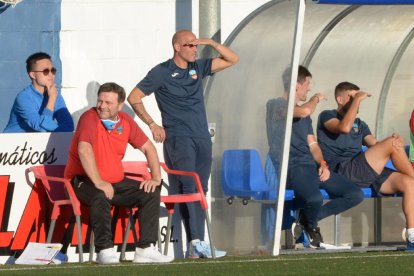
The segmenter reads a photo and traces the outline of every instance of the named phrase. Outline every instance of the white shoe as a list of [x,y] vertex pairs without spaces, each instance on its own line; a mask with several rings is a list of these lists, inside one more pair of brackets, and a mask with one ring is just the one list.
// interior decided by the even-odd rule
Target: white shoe
[[101,250],[97,255],[97,257],[96,262],[100,264],[114,264],[119,263],[119,258],[114,249],[115,248],[109,248],[107,249]]
[[174,257],[161,254],[154,246],[155,245],[151,244],[150,247],[144,248],[138,248],[137,246],[133,262],[136,263],[166,263],[170,262],[174,260]]

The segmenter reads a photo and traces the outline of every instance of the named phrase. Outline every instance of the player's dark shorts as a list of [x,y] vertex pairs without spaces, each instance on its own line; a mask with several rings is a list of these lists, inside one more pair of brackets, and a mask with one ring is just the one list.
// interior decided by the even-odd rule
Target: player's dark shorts
[[365,156],[365,152],[361,152],[351,160],[340,163],[337,165],[334,171],[348,178],[350,181],[359,186],[365,188],[372,186],[378,195],[383,195],[379,192],[382,185],[388,178],[395,171],[385,167],[381,174],[376,173],[374,169],[368,163]]

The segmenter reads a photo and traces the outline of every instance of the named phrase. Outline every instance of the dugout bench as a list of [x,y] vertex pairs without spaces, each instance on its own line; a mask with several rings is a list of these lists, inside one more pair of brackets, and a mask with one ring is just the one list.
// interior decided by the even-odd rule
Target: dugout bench
[[[259,153],[254,149],[231,149],[223,151],[222,166],[222,174],[221,181],[224,194],[227,198],[227,203],[232,205],[234,198],[241,198],[244,205],[248,204],[249,200],[268,202],[275,201],[278,193],[278,181],[275,170],[269,158],[266,162],[265,169],[263,169]],[[375,191],[371,188],[361,188],[365,199],[374,198],[374,244],[379,245],[382,241],[382,207],[381,203],[382,197],[378,197]],[[295,197],[294,190],[286,189],[284,198],[285,206],[282,228],[283,230],[290,229],[296,210],[295,204],[293,204]],[[334,245],[340,245],[341,233],[340,223],[341,215],[339,214],[334,216]],[[330,198],[327,192],[323,189],[320,190],[324,200],[329,200]],[[389,161],[386,167],[396,170],[391,161]],[[403,194],[396,194],[389,197],[401,197]],[[366,146],[361,149],[366,151]]]

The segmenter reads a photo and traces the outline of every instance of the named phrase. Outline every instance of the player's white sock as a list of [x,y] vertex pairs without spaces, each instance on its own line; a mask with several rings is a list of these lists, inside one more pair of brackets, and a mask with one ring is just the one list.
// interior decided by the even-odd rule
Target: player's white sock
[[408,228],[407,231],[407,235],[406,233],[407,239],[408,241],[412,243],[414,243],[414,228]]

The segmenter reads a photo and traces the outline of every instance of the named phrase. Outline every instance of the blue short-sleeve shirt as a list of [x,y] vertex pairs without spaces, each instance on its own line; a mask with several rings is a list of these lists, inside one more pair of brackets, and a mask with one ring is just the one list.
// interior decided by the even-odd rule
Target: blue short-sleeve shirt
[[308,141],[307,139],[308,135],[314,135],[312,127],[312,121],[310,116],[303,118],[293,118],[291,140],[290,146],[289,167],[304,164],[311,164],[315,165],[315,162],[309,148]]
[[172,58],[150,70],[146,77],[137,84],[137,87],[147,95],[155,92],[155,97],[162,116],[162,122],[167,134],[167,138],[174,136],[183,136],[201,138],[210,138],[203,95],[203,86],[202,79],[207,76],[212,75],[211,69],[212,59],[201,59],[189,64],[185,70],[176,65]]
[[275,168],[279,169],[281,162],[283,147],[284,137],[286,126],[286,119],[288,103],[286,99],[281,97],[269,100],[266,105],[266,126],[267,134],[269,149],[269,153]]
[[363,141],[366,136],[372,134],[368,126],[365,122],[358,118],[355,119],[353,126],[350,132],[346,134],[337,134],[329,132],[324,126],[325,123],[331,119],[336,118],[341,121],[344,118],[335,110],[326,110],[321,112],[318,119],[317,132],[318,142],[322,150],[325,159],[331,168],[335,168],[338,164],[351,159],[361,152],[361,146],[363,145]]

